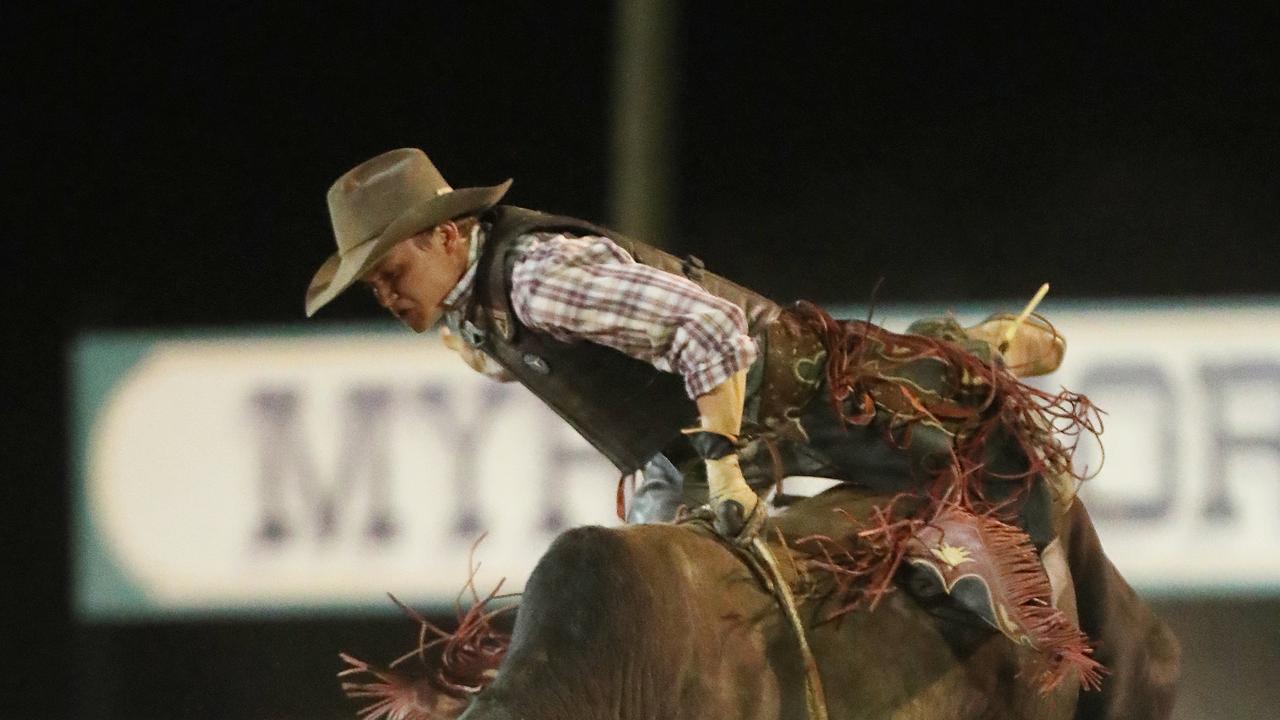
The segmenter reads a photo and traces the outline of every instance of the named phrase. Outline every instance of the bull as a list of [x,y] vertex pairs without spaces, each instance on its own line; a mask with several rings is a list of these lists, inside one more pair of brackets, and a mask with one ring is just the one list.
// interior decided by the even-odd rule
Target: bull
[[[710,532],[691,524],[577,528],[563,533],[546,552],[527,582],[509,644],[495,677],[472,699],[421,684],[409,703],[379,706],[390,720],[453,718],[464,720],[619,720],[732,718],[746,720],[809,720],[805,691],[805,658],[778,602],[754,568]],[[1142,605],[1140,616],[1106,617],[1105,608],[1076,613],[1071,583],[1090,583],[1089,573],[1115,572],[1107,566],[1088,568],[1056,590],[1065,613],[1092,623],[1121,622],[1132,627],[1130,646],[1103,648],[1100,658],[1113,668],[1101,692],[1082,692],[1078,682],[1064,682],[1048,690],[1034,680],[1043,658],[943,602],[927,602],[908,592],[890,592],[874,607],[834,617],[841,601],[830,592],[801,593],[798,608],[819,671],[829,717],[910,720],[928,718],[1167,718],[1177,666],[1176,645],[1161,622]],[[846,533],[848,516],[865,516],[874,500],[845,486],[803,502],[775,518],[768,536],[778,558],[792,557],[783,540]],[[1077,520],[1066,524],[1060,537],[1068,560],[1095,537],[1077,502]],[[784,561],[779,564],[788,582],[800,587],[811,584],[802,564]]]

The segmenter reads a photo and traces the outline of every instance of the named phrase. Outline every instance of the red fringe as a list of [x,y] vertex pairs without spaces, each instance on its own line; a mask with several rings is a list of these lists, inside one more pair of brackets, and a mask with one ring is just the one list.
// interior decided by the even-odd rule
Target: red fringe
[[906,516],[896,509],[900,502],[917,503],[920,498],[901,492],[884,505],[873,507],[870,518],[861,522],[843,509],[836,509],[856,530],[841,541],[825,535],[811,535],[796,539],[793,546],[809,555],[805,563],[808,568],[824,571],[835,581],[835,596],[841,599],[841,605],[827,616],[826,621],[837,620],[847,613],[864,608],[874,610],[885,595],[894,590],[893,580],[906,554],[908,541],[927,521]]
[[[1074,668],[1084,689],[1098,689],[1105,669],[1092,658],[1088,638],[1052,604],[1049,580],[1029,538],[1018,528],[999,519],[1001,514],[1012,521],[1014,504],[1036,479],[1051,475],[1087,480],[1091,475],[1072,466],[1074,451],[1083,436],[1097,440],[1102,431],[1100,411],[1083,395],[1063,389],[1054,395],[1027,385],[999,363],[988,363],[952,343],[924,336],[896,334],[864,321],[837,321],[812,303],[800,302],[796,310],[816,330],[828,353],[826,382],[834,412],[850,425],[868,425],[882,408],[890,414],[885,440],[896,447],[908,447],[913,427],[921,422],[945,430],[954,438],[948,464],[927,481],[922,493],[900,493],[861,522],[844,513],[855,529],[841,541],[820,535],[802,538],[795,543],[809,554],[810,567],[828,572],[842,601],[829,620],[863,607],[873,609],[893,587],[893,580],[907,553],[909,540],[948,511],[975,515],[981,535],[995,561],[999,593],[1012,605],[1014,618],[1046,663],[1039,673],[1040,689],[1046,693],[1059,685]],[[897,366],[924,358],[939,360],[949,371],[948,384],[958,397],[925,391],[894,375]],[[1012,476],[995,475],[983,467],[987,443],[998,429],[1007,433],[1029,463],[1025,471]],[[1023,483],[1001,503],[987,500],[984,486],[988,478]],[[902,511],[904,503],[916,506]]]
[[[978,516],[976,525],[983,542],[994,559],[1003,597],[1011,602],[1015,621],[1025,633],[1030,644],[1039,651],[1046,664],[1038,673],[1041,691],[1047,693],[1060,685],[1073,669],[1077,672],[1081,686],[1088,690],[1100,690],[1102,676],[1107,670],[1091,656],[1093,651],[1087,636],[1058,609],[1051,605],[1052,589],[1048,576],[1028,536],[1017,527],[1004,523],[992,516]],[[966,512],[957,507],[949,512]]]
[[[912,426],[921,422],[951,431],[955,438],[951,466],[937,475],[930,491],[937,498],[958,486],[966,499],[982,501],[984,480],[989,477],[1005,481],[1023,480],[1026,487],[1036,478],[1046,474],[1064,475],[1083,481],[1092,475],[1085,469],[1076,471],[1071,460],[1081,439],[1090,436],[1096,443],[1103,429],[1100,412],[1084,395],[1063,389],[1054,395],[1026,384],[998,363],[988,363],[953,343],[929,337],[893,333],[866,321],[837,321],[816,305],[802,301],[795,306],[798,314],[814,328],[827,351],[826,380],[833,411],[848,424],[868,425],[881,407],[892,412],[885,440],[900,448],[909,445]],[[956,399],[914,390],[891,373],[898,366],[924,357],[941,361],[950,372],[949,382],[962,396]],[[1030,464],[1025,471],[1008,477],[981,471],[986,445],[997,428],[1008,432]]]
[[[492,621],[499,616],[516,609],[514,604],[493,610],[487,609],[490,603],[505,596],[498,595],[505,578],[481,599],[474,580],[480,567],[474,563],[474,552],[483,536],[471,547],[470,574],[455,603],[458,626],[453,632],[445,631],[389,594],[392,601],[419,624],[417,647],[383,667],[365,662],[343,653],[339,657],[350,666],[338,673],[339,677],[370,675],[373,681],[341,683],[344,694],[353,699],[373,698],[375,702],[359,710],[360,720],[453,720],[465,709],[470,697],[481,691],[492,682],[509,646],[510,635],[495,628]],[[463,611],[462,599],[469,592],[471,596],[471,606]],[[409,669],[399,667],[417,659],[416,667]]]
[[[1047,694],[1060,685],[1074,670],[1083,689],[1098,690],[1107,669],[1094,659],[1089,639],[1069,618],[1051,604],[1052,591],[1049,579],[1027,534],[989,515],[975,516],[977,529],[996,566],[993,593],[1009,602],[1013,621],[1021,631],[1021,637],[1005,632],[1010,639],[1030,645],[1038,651],[1042,663],[1033,670],[1041,692]],[[933,508],[914,518],[895,508],[902,503],[920,502],[919,496],[900,493],[883,506],[876,506],[867,520],[859,521],[843,510],[838,510],[856,529],[840,541],[825,535],[812,535],[795,540],[794,547],[808,555],[805,563],[808,569],[823,571],[833,580],[838,606],[825,618],[830,622],[858,609],[874,610],[884,596],[896,589],[893,580],[906,557],[911,538],[948,513],[972,514],[956,505],[931,503]]]

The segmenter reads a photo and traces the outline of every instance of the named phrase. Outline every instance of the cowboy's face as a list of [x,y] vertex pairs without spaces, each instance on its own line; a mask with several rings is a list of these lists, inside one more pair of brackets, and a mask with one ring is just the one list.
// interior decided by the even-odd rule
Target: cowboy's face
[[455,222],[446,222],[402,241],[395,245],[362,279],[371,289],[377,301],[407,326],[418,333],[428,330],[438,322],[445,310],[441,303],[465,273],[468,262],[468,240],[462,237]]

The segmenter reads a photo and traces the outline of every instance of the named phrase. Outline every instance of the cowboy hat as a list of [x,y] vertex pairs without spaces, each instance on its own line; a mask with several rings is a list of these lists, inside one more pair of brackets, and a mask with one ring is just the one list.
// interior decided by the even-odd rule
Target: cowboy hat
[[448,220],[474,214],[492,207],[507,192],[512,180],[488,187],[454,189],[449,186],[424,152],[414,147],[389,151],[364,162],[341,176],[328,190],[327,202],[338,250],[318,270],[306,291],[305,308],[308,318],[369,271],[400,241]]

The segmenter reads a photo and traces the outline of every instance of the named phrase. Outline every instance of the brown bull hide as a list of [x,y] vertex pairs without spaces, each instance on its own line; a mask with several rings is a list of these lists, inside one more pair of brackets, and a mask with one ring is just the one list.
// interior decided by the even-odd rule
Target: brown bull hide
[[[496,679],[462,716],[466,720],[596,720],[687,719],[806,720],[802,664],[795,640],[774,599],[741,560],[715,538],[693,526],[649,525],[612,529],[589,527],[566,531],[545,554],[527,584],[510,649]],[[1079,693],[1071,682],[1041,696],[1029,668],[1036,662],[1035,653],[972,621],[939,618],[903,592],[894,592],[873,610],[850,613],[838,623],[824,621],[835,607],[833,599],[807,601],[800,607],[820,666],[830,718],[922,718],[1072,718]],[[833,509],[841,507],[863,517],[870,499],[841,488],[792,508],[775,523],[787,537],[847,533],[850,527]],[[779,544],[773,544],[785,572],[795,572]]]

